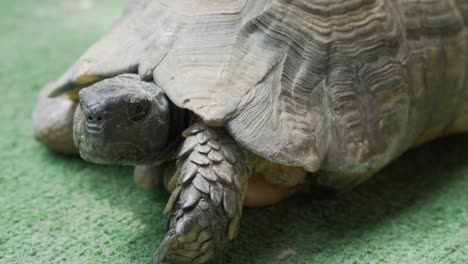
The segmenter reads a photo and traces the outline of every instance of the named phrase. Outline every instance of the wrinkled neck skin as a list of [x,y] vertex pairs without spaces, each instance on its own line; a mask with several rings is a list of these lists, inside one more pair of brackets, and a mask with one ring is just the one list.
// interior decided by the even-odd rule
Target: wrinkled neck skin
[[178,107],[174,104],[173,104],[168,97],[170,117],[169,128],[169,134],[166,147],[162,152],[160,157],[154,162],[153,166],[156,166],[168,161],[175,159],[177,152],[184,139],[182,135],[183,131],[191,124],[194,117],[190,111]]

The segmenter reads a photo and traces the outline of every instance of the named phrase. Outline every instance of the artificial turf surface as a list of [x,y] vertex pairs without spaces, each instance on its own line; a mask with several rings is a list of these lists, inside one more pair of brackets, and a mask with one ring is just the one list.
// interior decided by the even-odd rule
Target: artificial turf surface
[[[36,94],[45,83],[58,77],[86,48],[105,32],[120,12],[123,5],[123,0],[88,1],[28,0],[0,0],[0,263],[148,263],[166,229],[166,220],[162,212],[169,194],[161,189],[150,191],[140,189],[133,184],[131,167],[97,166],[80,160],[51,153],[33,139],[30,120]],[[326,200],[315,200],[302,196],[295,197],[276,206],[260,209],[245,210],[240,234],[218,261],[224,263],[468,263],[468,136],[459,136],[437,141],[407,153],[380,173],[354,190]]]

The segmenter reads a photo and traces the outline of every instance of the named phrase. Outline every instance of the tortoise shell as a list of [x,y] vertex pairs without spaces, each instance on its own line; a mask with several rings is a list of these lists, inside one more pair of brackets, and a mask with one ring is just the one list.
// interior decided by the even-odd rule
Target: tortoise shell
[[138,73],[144,80],[155,81],[177,106],[190,110],[211,126],[225,126],[235,139],[246,149],[268,160],[282,164],[301,167],[310,172],[323,171],[330,173],[323,180],[326,185],[343,186],[360,181],[381,168],[410,147],[442,135],[468,130],[468,86],[465,80],[467,65],[467,44],[468,2],[461,0],[430,0],[426,1],[406,0],[274,0],[231,0],[209,1],[176,0],[166,1],[133,0],[110,32],[88,50],[70,70],[52,85],[51,97],[65,93],[73,97],[77,90],[103,79],[126,73]]

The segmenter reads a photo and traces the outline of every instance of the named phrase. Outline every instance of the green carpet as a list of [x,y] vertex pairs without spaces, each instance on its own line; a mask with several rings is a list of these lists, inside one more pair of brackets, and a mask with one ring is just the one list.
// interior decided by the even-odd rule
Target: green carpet
[[[96,1],[91,7],[85,5],[94,1],[12,0],[0,0],[0,259],[0,263],[147,263],[165,231],[166,219],[162,214],[168,195],[164,190],[145,191],[134,186],[129,167],[97,166],[82,161],[53,154],[33,140],[30,124],[31,113],[37,92],[48,81],[58,77],[76,58],[108,28],[121,10],[123,0]],[[373,178],[352,191],[327,200],[314,201],[306,197],[295,197],[276,206],[262,209],[246,210],[238,239],[230,245],[219,262],[229,263],[468,263],[468,136],[459,136],[438,141],[409,152]]]

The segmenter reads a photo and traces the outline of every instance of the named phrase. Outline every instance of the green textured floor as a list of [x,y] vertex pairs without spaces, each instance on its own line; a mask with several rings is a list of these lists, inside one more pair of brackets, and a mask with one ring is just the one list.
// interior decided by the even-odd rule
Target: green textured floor
[[[130,176],[131,168],[96,166],[79,160],[51,154],[32,139],[30,119],[36,93],[44,83],[55,78],[107,29],[120,12],[122,1],[98,1],[88,9],[86,5],[93,1],[11,0],[0,0],[0,263],[148,263],[165,230],[166,220],[161,214],[168,196],[163,190],[147,191],[135,187]],[[327,201],[315,201],[302,197],[295,197],[275,207],[246,211],[239,238],[230,245],[222,259],[223,263],[468,263],[468,135],[439,141],[410,152],[372,179],[353,191]]]

